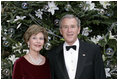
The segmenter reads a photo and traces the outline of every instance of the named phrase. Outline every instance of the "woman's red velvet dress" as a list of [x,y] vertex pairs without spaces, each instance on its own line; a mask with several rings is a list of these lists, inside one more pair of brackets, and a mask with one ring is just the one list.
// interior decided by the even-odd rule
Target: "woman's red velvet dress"
[[22,57],[17,60],[16,61],[14,65],[13,73],[12,78],[15,79],[50,79],[51,77],[49,65],[49,62],[47,58],[46,57],[46,62],[42,65],[38,66],[40,65],[34,65],[30,63],[23,57]]

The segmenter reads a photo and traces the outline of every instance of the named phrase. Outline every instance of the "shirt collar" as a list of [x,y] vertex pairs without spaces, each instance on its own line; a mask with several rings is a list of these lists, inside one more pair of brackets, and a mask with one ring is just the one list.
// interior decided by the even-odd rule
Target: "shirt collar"
[[[78,39],[74,42],[73,46],[74,45],[78,46],[79,44],[79,40]],[[66,42],[63,44],[66,46],[71,46]]]

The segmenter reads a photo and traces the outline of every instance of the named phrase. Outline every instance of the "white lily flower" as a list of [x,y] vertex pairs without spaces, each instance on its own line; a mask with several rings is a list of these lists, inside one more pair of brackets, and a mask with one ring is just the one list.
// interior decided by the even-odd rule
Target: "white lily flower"
[[12,48],[14,51],[14,52],[18,52],[21,53],[21,50],[20,50],[22,46],[23,45],[19,42],[17,45],[16,43],[14,47],[13,45]]
[[8,59],[12,61],[13,65],[14,63],[14,62],[19,58],[14,56],[16,55],[10,55]]
[[26,16],[16,16],[16,20],[15,18],[13,22],[15,22],[19,20],[24,20],[22,19],[26,18]]
[[90,10],[93,10],[95,6],[94,2],[93,4],[92,2],[89,7]]
[[44,13],[40,11],[42,10],[38,9],[38,10],[34,12],[37,14],[35,14],[38,18],[42,19],[42,14]]
[[91,41],[95,43],[96,45],[99,41],[100,40],[104,38],[99,35],[98,34],[96,38],[95,35],[92,39],[91,37]]
[[99,40],[103,39],[103,37],[99,35],[98,34],[96,38],[99,42]]
[[48,6],[49,6],[48,12],[52,12],[51,13],[53,16],[55,12],[55,10],[59,10],[59,9],[55,4],[53,1],[52,2],[48,2]]
[[108,2],[110,1],[100,1],[100,4],[103,5],[103,8],[107,9],[107,6],[112,5]]
[[87,27],[85,28],[83,28],[82,35],[87,36],[88,36],[90,32],[91,32],[93,31],[88,29],[90,28]]
[[90,1],[86,1],[87,6],[83,9],[87,10],[94,10],[95,4]]
[[109,39],[116,39],[117,40],[115,37],[115,35],[112,35],[111,30],[109,33]]
[[96,45],[98,43],[97,38],[96,40],[95,35],[92,39],[91,37],[91,41],[95,43]]
[[106,77],[111,77],[110,70],[110,68],[105,68]]

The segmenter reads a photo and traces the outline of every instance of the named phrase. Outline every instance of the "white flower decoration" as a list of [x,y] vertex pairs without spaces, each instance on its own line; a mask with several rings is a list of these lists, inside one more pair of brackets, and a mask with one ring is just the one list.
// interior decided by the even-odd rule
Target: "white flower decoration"
[[111,30],[109,33],[109,39],[113,39],[117,40],[115,37],[115,35],[112,35]]
[[90,32],[91,32],[93,31],[88,29],[90,28],[87,27],[85,28],[83,28],[82,35],[87,36],[88,36]]
[[85,8],[83,9],[87,11],[88,10],[94,10],[95,4],[90,1],[86,1],[87,6],[83,7]]
[[111,77],[110,70],[110,68],[105,68],[106,77]]
[[48,8],[49,6],[48,12],[52,12],[51,13],[53,16],[55,12],[55,10],[59,10],[59,9],[55,4],[53,1],[52,2],[48,2]]
[[95,43],[96,45],[98,42],[95,37],[95,35],[92,39],[91,37],[91,41]]
[[22,19],[26,18],[26,16],[16,16],[16,20],[15,18],[13,22],[15,22],[19,20],[24,20]]
[[12,49],[15,51],[13,52],[17,52],[21,53],[21,49],[22,45],[19,41],[16,45],[15,43],[15,46],[12,46]]
[[10,55],[8,59],[12,61],[13,65],[14,63],[14,62],[19,58],[14,56],[16,55]]
[[102,7],[106,9],[108,8],[106,7],[110,5],[109,1],[100,1],[100,4],[104,6]]
[[91,37],[91,41],[95,43],[96,45],[99,41],[100,40],[104,38],[99,35],[98,34],[96,38],[95,35],[92,39]]
[[40,11],[42,10],[38,9],[38,10],[34,12],[37,14],[35,14],[38,18],[42,19],[42,14],[44,13]]

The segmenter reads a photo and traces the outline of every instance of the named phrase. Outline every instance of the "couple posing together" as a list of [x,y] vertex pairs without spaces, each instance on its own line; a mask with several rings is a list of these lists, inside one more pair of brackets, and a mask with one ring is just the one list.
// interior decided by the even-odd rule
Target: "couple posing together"
[[63,37],[65,41],[65,42],[56,47],[49,51],[47,58],[40,54],[40,50],[42,49],[44,44],[46,43],[48,39],[48,35],[45,29],[44,28],[37,25],[33,25],[28,28],[24,35],[24,39],[27,44],[29,49],[29,53],[21,57],[17,60],[16,61],[14,65],[12,78],[15,79],[104,79],[106,78],[105,74],[104,65],[102,58],[102,55],[100,49],[97,45],[87,43],[82,41],[77,37],[80,32],[80,20],[76,17],[73,15],[68,14],[64,16],[63,16],[59,24],[60,28],[60,32]]

